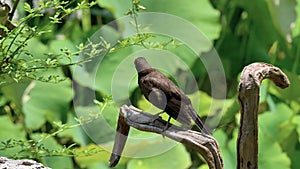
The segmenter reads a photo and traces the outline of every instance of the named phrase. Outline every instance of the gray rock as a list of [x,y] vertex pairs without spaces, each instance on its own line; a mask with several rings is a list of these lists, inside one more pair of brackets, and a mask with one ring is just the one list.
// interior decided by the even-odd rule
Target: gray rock
[[9,159],[5,157],[0,157],[0,169],[51,169],[51,168],[43,166],[42,164],[37,162],[33,160],[24,159],[22,160],[15,160]]

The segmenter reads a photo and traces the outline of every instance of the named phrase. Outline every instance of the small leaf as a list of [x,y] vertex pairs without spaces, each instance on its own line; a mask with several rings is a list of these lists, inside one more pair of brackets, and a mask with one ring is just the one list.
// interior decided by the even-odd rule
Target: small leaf
[[34,11],[31,7],[27,2],[25,2],[23,8],[24,6],[24,10],[30,13],[32,13]]
[[146,7],[142,6],[143,5],[138,5],[138,9],[141,10],[146,10]]

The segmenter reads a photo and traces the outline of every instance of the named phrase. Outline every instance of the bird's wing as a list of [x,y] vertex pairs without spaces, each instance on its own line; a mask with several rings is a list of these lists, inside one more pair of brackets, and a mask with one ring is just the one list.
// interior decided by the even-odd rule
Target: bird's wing
[[179,100],[181,100],[182,91],[170,80],[165,76],[159,72],[157,71],[153,72],[151,72],[151,73],[144,77],[143,82],[145,85],[143,86],[147,86],[153,89],[153,88],[161,90],[167,97],[168,100],[169,98],[170,97],[175,98]]
[[[183,124],[190,126],[191,124],[191,119],[193,119],[201,131],[202,129],[204,133],[209,134],[211,133],[209,129],[202,123],[201,119],[197,113],[193,108],[190,100],[174,83],[161,73],[157,71],[153,71],[142,78],[141,82],[143,86],[142,89],[146,90],[148,95],[147,99],[153,104],[158,107],[166,111],[170,116],[178,121]],[[163,100],[162,95],[167,99],[167,103],[166,108],[159,107],[158,104],[159,100]],[[152,94],[152,99],[149,98]],[[153,94],[149,93],[153,92]]]
[[[159,72],[156,71],[156,72],[149,74],[143,78],[142,82],[143,87],[147,88],[148,99],[151,103],[160,108],[166,111],[171,117],[184,124],[189,125],[191,124],[191,118],[186,110],[183,110],[185,106],[191,104],[190,101],[187,96],[185,96],[183,92],[170,80],[165,76]],[[158,104],[159,100],[164,100],[164,105]],[[149,98],[150,95],[151,97],[150,91],[152,93],[157,93],[152,95],[156,96],[156,99],[155,97]],[[161,97],[162,93],[164,94],[164,98]]]
[[159,108],[163,110],[166,108],[167,104],[167,98],[164,92],[159,89],[155,88],[153,88],[151,92],[150,92],[148,96],[148,100],[154,105]]

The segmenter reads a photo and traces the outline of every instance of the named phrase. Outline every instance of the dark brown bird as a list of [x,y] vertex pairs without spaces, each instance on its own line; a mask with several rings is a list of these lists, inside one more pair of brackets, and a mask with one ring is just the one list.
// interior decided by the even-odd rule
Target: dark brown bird
[[190,99],[170,80],[165,76],[157,70],[151,67],[148,63],[144,57],[140,57],[135,60],[135,66],[138,73],[138,83],[141,90],[146,99],[150,102],[155,106],[161,109],[165,112],[171,117],[184,125],[191,126],[191,120],[195,121],[196,126],[205,134],[211,134],[211,131],[204,125],[199,116],[192,106]]

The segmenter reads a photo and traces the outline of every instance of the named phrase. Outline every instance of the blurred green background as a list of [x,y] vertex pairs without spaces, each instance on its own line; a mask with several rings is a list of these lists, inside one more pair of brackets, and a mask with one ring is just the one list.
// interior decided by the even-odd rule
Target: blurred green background
[[[247,1],[231,0],[199,1],[163,0],[159,1],[149,0],[97,0],[95,5],[75,12],[67,16],[59,23],[51,25],[51,32],[32,37],[24,48],[29,53],[34,57],[47,57],[46,53],[60,54],[64,48],[76,53],[78,45],[86,42],[94,33],[108,23],[125,15],[132,7],[133,2],[146,8],[137,12],[146,12],[161,12],[176,15],[192,23],[205,34],[219,55],[225,71],[227,86],[227,97],[224,106],[221,122],[213,134],[220,144],[225,169],[236,168],[236,142],[239,123],[239,105],[237,101],[237,88],[241,71],[247,65],[254,62],[265,62],[270,63],[282,69],[288,76],[291,82],[290,87],[283,90],[278,88],[269,81],[263,81],[260,93],[259,124],[259,168],[266,169],[300,169],[300,94],[298,85],[300,81],[299,75],[300,71],[300,4],[300,0],[259,0]],[[97,71],[95,83],[75,76],[79,74],[72,74],[74,66],[67,66],[51,69],[41,74],[46,75],[57,74],[66,80],[57,83],[45,82],[24,78],[17,82],[7,77],[1,66],[0,121],[0,155],[12,158],[30,158],[40,161],[45,165],[57,169],[71,169],[75,168],[94,169],[107,169],[110,153],[106,149],[111,149],[117,122],[119,105],[112,101],[111,81],[115,69],[128,55],[137,50],[144,49],[140,46],[129,45],[109,54],[101,60],[101,65]],[[122,158],[116,169],[146,169],[150,168],[179,169],[187,168],[200,169],[208,168],[202,158],[182,145],[178,144],[168,151],[152,157],[136,158]],[[187,64],[197,81],[198,90],[188,93],[194,104],[199,105],[199,115],[207,117],[212,99],[210,91],[210,84],[208,76],[202,63],[196,56],[185,48],[181,46],[177,48],[162,49],[174,52]],[[164,146],[171,141],[156,135],[137,131],[132,129],[130,135],[136,138],[149,138],[153,140],[131,141],[127,142],[127,149],[134,151],[151,151],[151,147]],[[129,93],[130,99],[134,105],[144,110],[149,109],[149,104],[140,94],[135,77],[131,82]],[[51,11],[45,11],[43,16],[27,20],[26,24],[31,27],[42,27],[48,24]],[[16,23],[21,23],[21,19],[29,15],[24,8],[25,1],[33,8],[38,2],[29,0],[20,2],[18,6]],[[167,65],[172,68],[172,75],[179,78],[183,71],[181,66]],[[83,1],[65,1],[69,8]],[[161,42],[162,37],[152,37],[151,42]],[[118,80],[125,84],[129,84],[127,76]],[[85,120],[90,122],[82,128],[79,124]],[[115,29],[121,29],[122,25],[114,25]],[[111,31],[112,35],[118,38],[118,34]],[[88,93],[97,100],[96,104]],[[1,52],[1,61],[5,58]],[[5,50],[2,44],[1,51]]]

